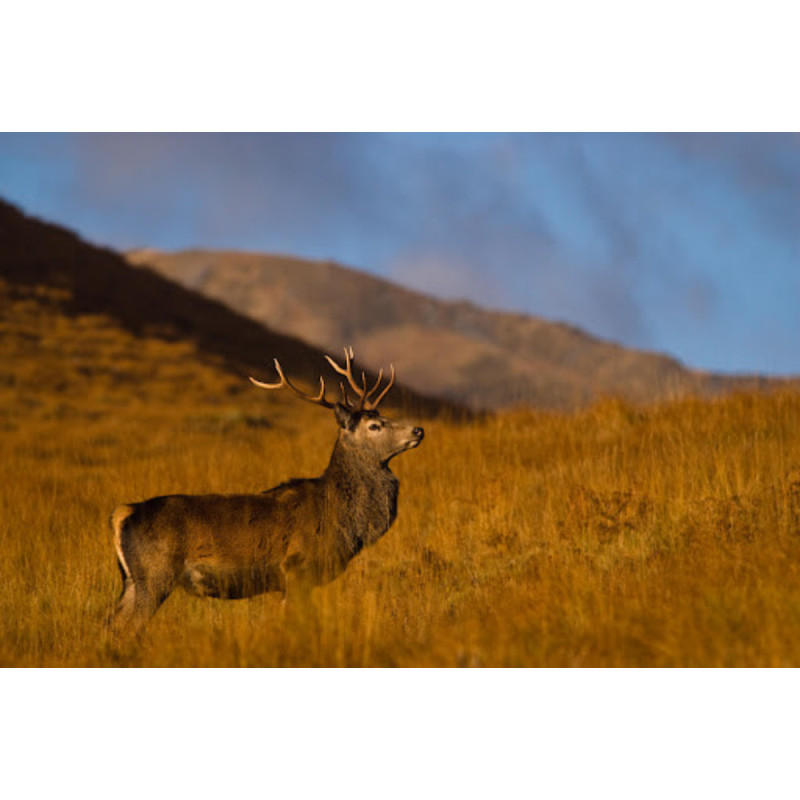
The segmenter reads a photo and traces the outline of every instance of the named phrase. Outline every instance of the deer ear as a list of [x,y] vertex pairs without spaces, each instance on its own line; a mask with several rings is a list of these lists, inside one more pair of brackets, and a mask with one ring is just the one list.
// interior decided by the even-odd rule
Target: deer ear
[[355,416],[347,407],[340,403],[337,403],[334,409],[336,420],[340,427],[349,431],[353,430],[356,424],[356,420]]

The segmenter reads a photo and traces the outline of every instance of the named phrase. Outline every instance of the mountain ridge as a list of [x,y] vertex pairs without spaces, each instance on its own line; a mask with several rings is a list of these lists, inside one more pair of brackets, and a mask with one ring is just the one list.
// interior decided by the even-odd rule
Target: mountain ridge
[[316,261],[285,255],[196,249],[168,252],[150,249],[127,252],[130,264],[149,267],[187,287],[223,302],[246,316],[326,350],[343,341],[353,345],[371,369],[390,359],[397,364],[411,387],[480,409],[497,409],[527,404],[556,410],[583,407],[602,396],[613,395],[634,402],[648,402],[690,394],[711,395],[734,389],[760,388],[775,381],[758,376],[726,376],[689,368],[669,355],[626,347],[594,336],[573,325],[515,312],[485,309],[467,300],[442,300],[333,261]]

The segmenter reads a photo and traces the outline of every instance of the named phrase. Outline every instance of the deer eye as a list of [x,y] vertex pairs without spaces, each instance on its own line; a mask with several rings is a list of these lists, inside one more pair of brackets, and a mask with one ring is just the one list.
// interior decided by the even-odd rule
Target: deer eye
[[369,430],[376,431],[381,429],[381,425],[378,423],[374,422],[368,425]]

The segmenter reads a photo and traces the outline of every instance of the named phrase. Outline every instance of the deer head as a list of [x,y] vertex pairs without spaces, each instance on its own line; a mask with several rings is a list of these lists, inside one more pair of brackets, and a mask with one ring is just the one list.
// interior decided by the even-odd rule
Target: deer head
[[[354,357],[352,348],[344,348],[345,362],[343,367],[328,355],[324,356],[334,370],[346,378],[347,384],[340,382],[342,401],[334,403],[325,398],[325,381],[321,375],[319,392],[315,395],[305,393],[290,382],[285,376],[277,358],[273,361],[281,381],[274,383],[265,383],[250,377],[251,382],[258,387],[271,390],[287,387],[304,400],[334,410],[336,420],[340,428],[339,442],[342,447],[361,457],[384,464],[400,453],[418,446],[424,436],[424,430],[411,424],[392,420],[379,414],[377,408],[394,384],[396,375],[394,366],[390,365],[391,378],[376,397],[385,373],[382,368],[374,384],[369,388],[365,373],[361,372],[361,383],[357,381],[352,372],[352,361]],[[350,398],[348,390],[355,395],[355,399]]]

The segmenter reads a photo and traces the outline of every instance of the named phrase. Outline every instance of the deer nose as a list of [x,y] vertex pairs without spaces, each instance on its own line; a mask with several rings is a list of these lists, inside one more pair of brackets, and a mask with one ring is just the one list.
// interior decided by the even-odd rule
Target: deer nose
[[420,427],[415,427],[412,431],[412,435],[416,436],[417,438],[422,439],[424,436],[424,429]]

